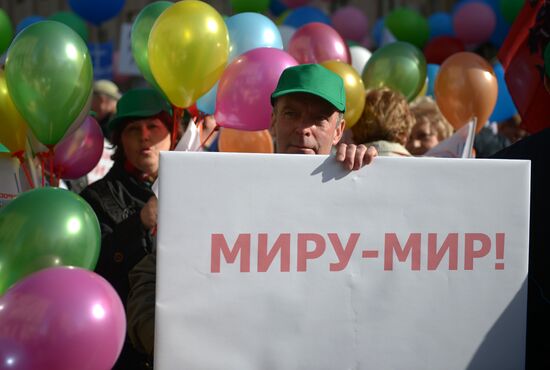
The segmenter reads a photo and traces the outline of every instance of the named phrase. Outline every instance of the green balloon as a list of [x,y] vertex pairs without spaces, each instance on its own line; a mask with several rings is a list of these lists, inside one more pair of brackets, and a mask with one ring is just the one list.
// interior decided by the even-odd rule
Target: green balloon
[[7,147],[0,143],[0,153],[9,153],[10,151]]
[[424,85],[427,71],[426,60],[422,52],[413,45],[405,42],[394,42],[379,49],[374,52],[365,67],[362,74],[362,78],[366,89],[370,89],[387,87],[395,91],[399,91],[406,97],[408,101],[412,101],[418,94]]
[[270,0],[232,0],[230,1],[232,8],[234,14],[245,12],[253,12],[262,13],[266,11],[269,7]]
[[545,73],[550,79],[550,44],[549,44],[545,47],[544,54],[544,63]]
[[29,274],[44,268],[56,266],[75,266],[93,270],[98,260],[101,238],[99,223],[93,210],[86,201],[76,194],[67,190],[56,188],[39,188],[21,194],[0,210],[0,295],[16,282]]
[[388,15],[385,20],[385,25],[396,38],[398,40],[408,42],[421,49],[422,49],[429,39],[429,24],[426,18],[416,11],[405,8],[397,8]]
[[500,0],[499,4],[501,12],[506,21],[510,24],[512,24],[517,16],[520,12],[524,4],[525,0]]
[[88,49],[82,38],[67,25],[53,21],[40,21],[27,27],[16,36],[8,52],[5,69],[7,86],[14,104],[31,129],[37,139],[42,143],[50,147],[59,142],[71,125],[80,114],[85,106],[92,90],[93,73],[91,61]]
[[0,8],[0,55],[4,53],[8,48],[12,40],[13,36],[13,27],[10,19],[4,10]]
[[48,20],[56,21],[64,24],[68,26],[81,36],[84,41],[87,42],[89,38],[88,29],[86,22],[76,14],[69,12],[65,12],[62,11],[55,13],[48,18]]
[[161,91],[153,76],[149,65],[148,56],[148,42],[150,32],[156,20],[164,10],[173,5],[173,3],[169,1],[158,1],[148,5],[141,10],[133,23],[131,33],[131,48],[132,54],[137,65],[142,74],[147,81],[158,90]]

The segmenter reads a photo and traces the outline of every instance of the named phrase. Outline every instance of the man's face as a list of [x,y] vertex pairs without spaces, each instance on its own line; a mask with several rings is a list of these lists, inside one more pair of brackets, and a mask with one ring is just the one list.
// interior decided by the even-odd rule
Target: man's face
[[277,153],[310,154],[330,154],[332,146],[337,144],[341,137],[345,126],[344,120],[340,120],[340,113],[327,101],[314,95],[305,93],[292,93],[278,98],[274,106],[271,120],[273,133],[275,137],[276,149]]

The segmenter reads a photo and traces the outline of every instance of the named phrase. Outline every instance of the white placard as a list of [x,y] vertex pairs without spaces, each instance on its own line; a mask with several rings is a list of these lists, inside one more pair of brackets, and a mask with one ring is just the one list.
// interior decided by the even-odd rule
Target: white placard
[[524,361],[530,170],[528,161],[422,158],[379,158],[359,171],[348,172],[332,157],[299,155],[162,152],[161,157],[157,281],[155,364],[157,370],[190,369],[258,370],[263,369],[334,369],[451,370],[522,369]]
[[13,158],[0,158],[0,208],[5,206],[19,194],[22,190],[19,177],[19,163],[17,159]]
[[451,158],[473,158],[473,147],[475,136],[476,121],[474,120],[469,122],[458,130],[448,138],[442,141],[425,153],[424,156],[430,157]]

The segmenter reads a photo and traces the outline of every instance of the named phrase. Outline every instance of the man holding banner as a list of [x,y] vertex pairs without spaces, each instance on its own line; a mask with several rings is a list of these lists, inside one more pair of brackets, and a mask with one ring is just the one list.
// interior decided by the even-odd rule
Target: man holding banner
[[[277,152],[287,154],[312,154],[329,155],[341,139],[345,126],[344,115],[346,99],[343,81],[340,76],[317,64],[305,64],[288,68],[281,74],[277,87],[270,98],[273,106],[272,121],[272,132]],[[154,349],[155,287],[156,281],[156,254],[149,254],[130,273],[130,282],[131,286],[127,306],[128,332],[136,348],[152,356]],[[335,159],[349,170],[356,170],[372,162],[377,153],[376,148],[363,145],[341,144],[337,146]]]

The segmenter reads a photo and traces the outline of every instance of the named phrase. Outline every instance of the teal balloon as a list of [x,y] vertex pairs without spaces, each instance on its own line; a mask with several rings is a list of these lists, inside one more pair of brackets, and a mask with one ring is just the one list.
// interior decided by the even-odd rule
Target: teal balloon
[[401,92],[406,97],[408,101],[412,101],[418,94],[424,86],[427,71],[426,60],[422,52],[413,45],[405,42],[394,42],[379,49],[374,52],[364,68],[362,77],[366,90],[385,87]]
[[93,210],[83,198],[72,192],[63,189],[46,187],[32,190],[19,195],[0,210],[0,295],[16,282],[34,272],[48,267],[59,266],[75,266],[93,270],[98,260],[101,238],[99,222]]
[[0,153],[9,153],[10,151],[7,147],[0,143]]
[[153,86],[157,88],[157,90],[161,91],[153,76],[149,65],[148,56],[148,45],[149,35],[154,23],[161,13],[173,4],[171,1],[158,1],[148,5],[141,10],[132,24],[131,35],[131,48],[132,54],[138,68],[146,80]]
[[92,64],[87,46],[81,37],[69,27],[56,21],[41,21],[28,26],[17,35],[9,49],[6,60],[5,73],[8,90],[15,106],[30,128],[37,139],[43,144],[50,147],[59,142],[71,125],[84,109],[92,88],[93,76]]
[[0,55],[4,53],[8,48],[12,40],[13,36],[13,26],[11,21],[9,17],[3,9],[0,9]]
[[405,8],[397,8],[388,15],[385,19],[385,25],[398,40],[408,42],[421,49],[423,48],[429,39],[430,29],[428,20],[416,11]]
[[48,18],[48,20],[56,21],[64,24],[68,26],[81,36],[84,41],[87,42],[89,38],[88,28],[86,22],[76,14],[69,12],[60,11],[60,12],[55,13]]

